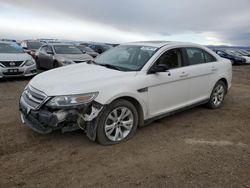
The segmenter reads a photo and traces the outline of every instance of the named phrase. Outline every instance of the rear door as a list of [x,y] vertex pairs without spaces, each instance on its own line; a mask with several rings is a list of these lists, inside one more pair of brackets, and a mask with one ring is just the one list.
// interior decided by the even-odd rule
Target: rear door
[[200,48],[193,48],[189,47],[191,48],[185,48],[184,50],[185,62],[186,60],[188,64],[189,80],[190,78],[189,87],[189,104],[193,104],[210,98],[211,90],[213,87],[214,81],[213,83],[213,78],[216,73],[218,69],[217,65],[216,58],[204,50]]

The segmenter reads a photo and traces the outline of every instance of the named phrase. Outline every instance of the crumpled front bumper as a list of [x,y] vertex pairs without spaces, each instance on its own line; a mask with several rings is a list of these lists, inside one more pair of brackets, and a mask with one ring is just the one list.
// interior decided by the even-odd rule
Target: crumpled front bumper
[[37,110],[32,109],[24,103],[23,103],[21,98],[20,102],[19,107],[21,114],[21,119],[24,124],[36,132],[43,134],[47,134],[53,132],[51,131],[60,130],[63,132],[69,132],[74,131],[79,129],[83,129],[91,140],[95,140],[96,134],[96,129],[97,125],[95,120],[101,111],[103,107],[102,105],[94,101],[88,104],[70,108],[60,109],[50,109],[44,106]]

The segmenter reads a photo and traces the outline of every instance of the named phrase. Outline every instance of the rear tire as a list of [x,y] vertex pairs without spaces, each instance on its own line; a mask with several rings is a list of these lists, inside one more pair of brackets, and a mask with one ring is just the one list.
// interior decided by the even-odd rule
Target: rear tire
[[135,106],[131,103],[129,101],[125,100],[121,99],[123,100],[118,100],[113,102],[109,105],[107,107],[103,112],[98,119],[97,124],[98,122],[97,135],[97,141],[102,145],[111,145],[120,143],[126,141],[132,137],[135,133],[137,129],[138,123],[138,113]]
[[224,98],[226,94],[227,89],[225,83],[221,80],[217,82],[214,87],[211,95],[210,98],[209,102],[207,104],[208,107],[212,109],[215,109],[220,108],[223,103],[224,99]]

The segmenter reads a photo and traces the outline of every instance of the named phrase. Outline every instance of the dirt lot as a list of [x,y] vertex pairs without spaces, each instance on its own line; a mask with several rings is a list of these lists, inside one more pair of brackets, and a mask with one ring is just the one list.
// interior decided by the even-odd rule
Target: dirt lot
[[210,110],[203,107],[199,107],[161,120],[139,130],[133,139],[119,145],[104,147],[89,141],[81,131],[63,134],[57,132],[49,135],[40,135],[23,126],[20,121],[18,109],[18,102],[20,94],[28,80],[18,79],[0,82],[0,187],[103,187],[228,187],[250,187],[250,66],[234,66],[234,72],[233,85],[222,108],[218,110]]

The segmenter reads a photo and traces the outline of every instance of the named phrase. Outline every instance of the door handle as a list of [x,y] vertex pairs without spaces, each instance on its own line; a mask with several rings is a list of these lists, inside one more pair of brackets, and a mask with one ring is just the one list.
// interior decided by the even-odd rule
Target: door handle
[[216,67],[212,67],[211,70],[213,72],[214,72],[218,69]]
[[181,79],[182,78],[188,77],[188,74],[184,72],[183,71],[180,75]]

